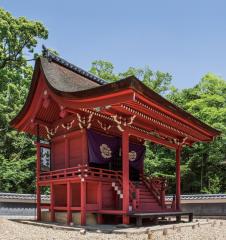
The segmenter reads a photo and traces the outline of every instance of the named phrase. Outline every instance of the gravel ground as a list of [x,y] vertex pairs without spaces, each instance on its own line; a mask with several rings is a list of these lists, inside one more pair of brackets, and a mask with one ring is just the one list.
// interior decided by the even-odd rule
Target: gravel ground
[[182,239],[191,240],[226,240],[226,220],[218,220],[214,221],[212,220],[205,224],[200,224],[196,223],[194,227],[190,226],[183,227],[187,224],[178,224],[174,225],[175,227],[170,228],[168,226],[167,230],[156,230],[156,227],[149,227],[149,234],[148,232],[136,234],[136,228],[130,228],[126,234],[114,234],[116,233],[108,234],[101,233],[87,232],[69,231],[30,225],[25,224],[1,218],[0,217],[0,240],[82,240],[86,239],[99,240],[108,240],[115,239],[113,240],[130,239],[141,239],[164,240],[184,240]]

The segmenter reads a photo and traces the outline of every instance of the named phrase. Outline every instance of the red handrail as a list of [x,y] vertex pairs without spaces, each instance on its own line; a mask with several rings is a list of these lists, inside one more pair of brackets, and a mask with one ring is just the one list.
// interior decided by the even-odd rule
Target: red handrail
[[140,190],[136,188],[134,184],[133,185],[132,181],[129,181],[129,191],[130,201],[132,204],[133,210],[135,210],[139,208],[140,198]]

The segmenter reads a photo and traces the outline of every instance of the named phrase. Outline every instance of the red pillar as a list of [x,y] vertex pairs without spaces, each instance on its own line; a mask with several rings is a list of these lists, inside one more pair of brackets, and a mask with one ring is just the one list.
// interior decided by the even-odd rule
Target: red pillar
[[[98,188],[98,204],[99,206],[98,205],[99,210],[102,210],[102,183],[103,182],[99,181]],[[102,214],[98,214],[97,216],[97,220],[98,224],[102,224],[103,222],[103,218]]]
[[55,220],[55,216],[54,205],[55,201],[54,196],[54,186],[52,182],[50,185],[50,211],[51,217],[50,215],[51,221],[52,222],[56,221]]
[[123,197],[123,224],[129,224],[129,218],[127,215],[129,207],[129,161],[128,157],[129,149],[129,135],[127,130],[125,130],[122,134],[122,173]]
[[86,225],[86,183],[83,177],[81,180],[81,225]]
[[70,167],[69,160],[69,149],[68,142],[68,138],[66,138],[65,141],[65,146],[64,144],[65,150],[65,168],[69,168]]
[[180,202],[181,188],[181,184],[180,167],[180,162],[182,146],[180,144],[176,150],[176,210],[180,210],[181,209],[180,206]]
[[40,221],[41,219],[41,193],[39,184],[40,170],[40,160],[41,162],[40,155],[40,147],[39,130],[39,125],[37,125],[37,133],[36,150],[36,211],[37,211],[36,215],[37,217],[37,221]]
[[67,182],[67,224],[70,224],[72,220],[71,205],[71,183],[69,182]]

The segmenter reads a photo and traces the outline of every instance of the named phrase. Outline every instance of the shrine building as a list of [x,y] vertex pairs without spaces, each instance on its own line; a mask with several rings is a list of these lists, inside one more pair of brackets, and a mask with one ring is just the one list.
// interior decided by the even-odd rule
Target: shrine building
[[[27,99],[21,111],[11,122],[11,126],[19,131],[35,136],[37,153],[36,172],[37,220],[64,221],[69,224],[74,223],[82,225],[100,223],[119,223],[128,224],[136,219],[139,226],[144,218],[171,216],[176,216],[178,220],[183,215],[189,215],[190,222],[192,218],[192,213],[182,213],[180,206],[181,185],[180,172],[180,160],[181,152],[184,146],[191,146],[198,142],[210,142],[221,133],[207,125],[167,100],[146,86],[134,76],[110,83],[72,64],[44,49],[43,56],[36,60],[32,81]],[[171,206],[167,206],[165,202],[165,192],[167,185],[166,179],[147,176],[144,172],[145,144],[146,140],[165,147],[175,151],[175,163],[176,187],[175,198]],[[50,193],[50,204],[42,203],[41,198],[42,189],[48,189]]]

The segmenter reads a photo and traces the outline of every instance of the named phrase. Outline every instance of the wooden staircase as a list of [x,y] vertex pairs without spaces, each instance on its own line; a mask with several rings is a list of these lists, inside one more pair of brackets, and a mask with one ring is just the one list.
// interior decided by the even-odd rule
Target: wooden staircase
[[162,207],[158,200],[155,196],[148,188],[145,184],[145,183],[141,181],[142,182],[135,182],[134,184],[136,188],[139,192],[139,202],[137,210],[138,211],[144,212],[149,211],[161,211],[162,209]]
[[149,177],[142,175],[141,175],[139,181],[130,181],[130,204],[132,207],[132,211],[135,212],[160,212],[165,210],[166,209],[165,200],[165,195],[166,183],[165,179],[161,178],[157,178]]

